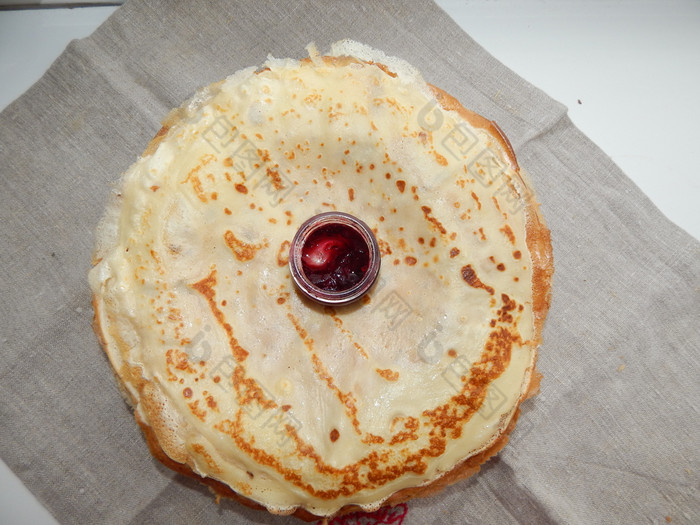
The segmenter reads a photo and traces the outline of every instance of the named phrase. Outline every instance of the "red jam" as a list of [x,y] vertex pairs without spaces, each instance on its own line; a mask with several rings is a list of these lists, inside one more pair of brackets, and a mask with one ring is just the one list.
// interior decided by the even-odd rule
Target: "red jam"
[[310,234],[302,249],[302,263],[303,271],[308,280],[320,289],[327,291],[341,291],[349,289],[361,281],[368,269],[370,257],[368,246],[361,234],[354,229],[343,224],[331,223],[317,229]]
[[291,276],[299,291],[309,299],[322,304],[340,306],[349,304],[363,297],[373,285],[377,278],[381,263],[381,256],[377,240],[369,226],[356,217],[339,211],[321,213],[306,220],[301,226],[290,243],[289,256],[289,265]]

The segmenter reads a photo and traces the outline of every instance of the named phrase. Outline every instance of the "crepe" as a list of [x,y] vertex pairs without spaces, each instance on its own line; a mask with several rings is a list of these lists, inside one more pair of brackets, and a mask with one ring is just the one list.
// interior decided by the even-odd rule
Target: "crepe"
[[[536,354],[548,306],[552,264],[549,237],[533,193],[506,138],[494,123],[463,108],[454,98],[426,83],[411,65],[356,42],[343,41],[323,57],[310,45],[310,59],[269,59],[261,68],[248,68],[202,90],[170,115],[143,155],[122,177],[99,225],[91,279],[96,331],[155,456],[172,468],[207,482],[216,492],[277,513],[312,519],[360,509],[370,510],[429,493],[478,470],[478,465],[504,446],[516,420],[519,404],[537,389]],[[294,287],[288,264],[289,244],[301,224],[314,214],[335,209],[362,219],[376,235],[382,257],[380,274],[369,293],[352,305],[331,308],[310,301]]]

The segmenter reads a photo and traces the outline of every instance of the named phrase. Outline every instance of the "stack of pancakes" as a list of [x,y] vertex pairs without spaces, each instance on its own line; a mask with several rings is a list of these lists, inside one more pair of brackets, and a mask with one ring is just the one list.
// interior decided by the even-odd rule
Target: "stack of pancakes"
[[[154,456],[179,472],[203,479],[215,492],[273,512],[314,519],[360,509],[371,510],[430,493],[477,471],[481,463],[503,447],[516,421],[520,403],[537,389],[536,355],[548,306],[552,268],[550,240],[532,191],[505,136],[493,123],[462,107],[455,99],[429,84],[409,64],[357,43],[344,41],[322,57],[311,46],[309,59],[270,59],[260,68],[248,68],[204,89],[170,115],[141,158],[124,174],[100,224],[90,281],[94,293],[95,327]],[[314,214],[336,209],[364,220],[378,239],[382,260],[380,276],[367,295],[352,305],[331,308],[310,301],[294,287],[288,264],[289,244],[301,224]]]

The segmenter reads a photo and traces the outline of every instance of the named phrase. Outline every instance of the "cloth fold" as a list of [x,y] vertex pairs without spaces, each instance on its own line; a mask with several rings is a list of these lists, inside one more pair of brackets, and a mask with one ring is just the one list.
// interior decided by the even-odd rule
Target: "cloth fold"
[[532,179],[553,237],[555,264],[552,307],[546,325],[538,367],[544,376],[540,395],[526,403],[509,446],[475,476],[429,498],[409,502],[402,523],[586,523],[700,523],[698,381],[700,282],[700,243],[667,220],[610,159],[570,123],[564,107],[496,61],[432,2],[330,2],[307,0],[290,4],[264,0],[194,2],[132,0],[115,12],[91,37],[71,43],[38,83],[0,114],[0,338],[2,361],[0,368],[0,456],[61,523],[296,523],[295,518],[274,516],[225,501],[217,506],[206,489],[169,471],[152,459],[129,410],[121,398],[109,366],[91,329],[92,312],[87,281],[94,231],[112,184],[142,151],[169,110],[191,96],[198,87],[221,79],[241,68],[262,63],[268,55],[302,57],[311,40],[323,51],[342,38],[355,39],[411,62],[431,82],[459,99],[465,105],[499,124],[513,144],[520,163]]

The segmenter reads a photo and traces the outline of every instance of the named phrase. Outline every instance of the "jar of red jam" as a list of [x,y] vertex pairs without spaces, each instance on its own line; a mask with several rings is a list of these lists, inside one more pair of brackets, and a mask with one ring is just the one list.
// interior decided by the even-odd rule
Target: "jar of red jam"
[[301,292],[311,299],[323,304],[342,305],[351,303],[359,299],[371,288],[377,277],[380,266],[380,256],[378,244],[372,231],[364,222],[349,214],[341,212],[326,212],[312,217],[301,225],[290,245],[289,263],[292,277]]

